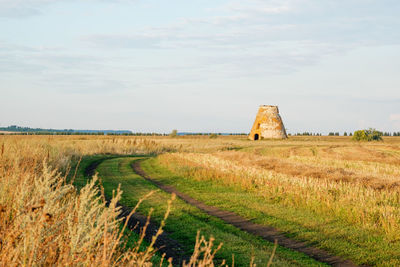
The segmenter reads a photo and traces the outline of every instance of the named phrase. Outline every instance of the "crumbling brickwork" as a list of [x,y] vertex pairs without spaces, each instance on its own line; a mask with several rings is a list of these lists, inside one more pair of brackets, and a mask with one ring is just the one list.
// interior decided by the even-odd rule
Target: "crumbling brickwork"
[[279,110],[277,106],[265,105],[260,105],[257,115],[249,136],[249,139],[253,140],[266,139],[281,139],[288,138],[281,118],[279,114]]

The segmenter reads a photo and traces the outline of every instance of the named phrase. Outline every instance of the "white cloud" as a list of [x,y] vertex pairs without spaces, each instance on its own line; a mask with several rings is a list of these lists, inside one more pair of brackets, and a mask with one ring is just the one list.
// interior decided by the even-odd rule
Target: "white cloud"
[[0,0],[0,17],[19,18],[24,17],[28,17],[37,15],[41,14],[40,8],[54,2],[61,1],[59,0]]
[[297,5],[302,1],[284,0],[270,0],[266,1],[258,0],[252,0],[244,2],[242,1],[230,3],[225,7],[228,9],[236,12],[250,14],[277,14],[286,13],[295,10]]
[[[43,14],[42,9],[47,6],[53,4],[64,2],[86,2],[90,1],[95,2],[107,2],[103,0],[85,0],[87,1],[81,0],[0,0],[0,17],[9,18],[21,18],[34,16]],[[111,3],[118,2],[135,2],[138,0],[106,0]]]
[[391,121],[395,121],[393,122],[400,121],[400,113],[396,114],[390,114],[389,119]]
[[394,131],[399,131],[400,129],[400,113],[396,113],[398,114],[390,114],[389,119],[391,121],[392,125],[392,129],[394,129]]

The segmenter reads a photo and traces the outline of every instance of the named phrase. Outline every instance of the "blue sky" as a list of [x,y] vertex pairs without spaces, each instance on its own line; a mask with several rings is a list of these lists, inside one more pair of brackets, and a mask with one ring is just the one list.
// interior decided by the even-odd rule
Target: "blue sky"
[[353,131],[360,128],[373,127],[385,131],[400,131],[400,11],[400,0],[303,0],[193,1],[86,0],[0,0],[0,127],[14,124],[33,127],[91,129],[127,129],[135,131],[168,132],[175,128],[181,131],[227,132],[249,132],[259,105],[264,104],[278,105],[285,124],[289,132],[309,131],[326,133],[330,131]]

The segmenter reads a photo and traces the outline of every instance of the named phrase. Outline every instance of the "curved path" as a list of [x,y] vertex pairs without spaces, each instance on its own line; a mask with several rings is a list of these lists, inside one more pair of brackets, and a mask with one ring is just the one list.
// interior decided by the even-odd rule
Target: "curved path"
[[[171,258],[174,265],[181,266],[184,261],[187,262],[190,260],[190,257],[186,255],[182,245],[174,239],[171,238],[167,232],[163,231],[163,232],[157,239],[154,246],[161,254],[165,253],[166,259]],[[128,228],[140,234],[140,230],[145,226],[148,217],[143,215],[136,211],[131,217],[128,223]],[[146,229],[145,238],[146,241],[151,242],[152,238],[158,230],[159,226],[157,223],[150,221]],[[99,160],[93,161],[84,171],[86,177],[90,177],[93,176],[97,168],[102,162],[109,158],[104,158]],[[120,206],[122,211],[120,215],[122,217],[127,217],[133,208],[121,205],[118,202],[118,206]]]
[[284,247],[292,249],[303,253],[317,260],[331,265],[337,267],[354,267],[359,266],[352,262],[330,254],[327,252],[321,249],[309,246],[303,242],[291,239],[285,236],[275,228],[254,223],[243,217],[231,212],[219,209],[216,207],[207,205],[179,191],[175,188],[173,186],[165,185],[147,175],[140,166],[140,159],[131,164],[134,171],[148,181],[149,181],[164,191],[170,193],[175,193],[180,198],[189,204],[194,206],[202,210],[208,214],[217,217],[225,222],[254,235],[261,237],[266,240],[273,242],[277,240],[278,244]]

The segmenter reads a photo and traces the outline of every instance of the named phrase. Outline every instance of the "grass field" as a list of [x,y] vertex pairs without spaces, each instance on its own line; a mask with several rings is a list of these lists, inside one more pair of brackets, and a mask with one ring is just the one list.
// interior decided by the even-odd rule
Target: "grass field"
[[392,138],[382,143],[354,143],[341,138],[328,141],[272,142],[268,141],[240,149],[210,153],[183,153],[165,154],[144,163],[144,168],[161,178],[164,183],[171,184],[205,203],[229,210],[262,224],[275,226],[294,238],[303,240],[354,261],[359,264],[395,266],[400,265],[400,239],[399,188],[400,152],[398,143]]
[[[249,264],[253,255],[257,265],[266,266],[274,244],[256,238],[222,222],[221,220],[214,218],[187,204],[181,200],[177,199],[174,203],[172,211],[165,228],[166,231],[170,232],[172,237],[181,243],[187,248],[189,255],[193,253],[192,249],[195,242],[195,237],[198,229],[206,236],[214,236],[217,242],[223,242],[223,247],[216,257],[217,262],[225,258],[230,265],[232,254],[236,254],[235,263],[239,266],[245,266]],[[112,190],[120,184],[124,191],[121,203],[128,206],[133,206],[139,199],[153,190],[157,190],[157,187],[132,172],[131,164],[136,158],[125,157],[106,160],[98,167],[99,175],[102,179],[106,194],[110,194]],[[274,262],[276,266],[320,266],[320,264],[301,254],[290,251],[283,248],[279,248]],[[139,210],[144,213],[148,213],[151,208],[153,208],[152,218],[159,222],[165,213],[167,200],[171,197],[168,193],[162,192],[157,192],[142,205]]]
[[[287,236],[357,263],[373,266],[400,266],[400,137],[386,137],[383,142],[354,142],[348,137],[293,137],[282,141],[266,140],[254,142],[241,137],[180,137],[56,136],[0,136],[0,212],[8,216],[1,216],[0,229],[0,239],[5,240],[0,248],[0,262],[33,263],[29,259],[33,254],[42,259],[54,252],[45,249],[43,243],[51,237],[63,237],[63,241],[86,239],[84,234],[77,235],[62,227],[52,227],[52,231],[47,231],[40,213],[26,213],[27,207],[35,207],[44,201],[45,214],[51,215],[55,226],[78,223],[61,211],[64,204],[71,210],[80,208],[71,204],[80,197],[80,192],[62,193],[72,189],[64,181],[65,174],[69,173],[68,177],[75,176],[75,186],[82,188],[88,182],[82,171],[94,160],[103,160],[97,169],[107,196],[112,198],[112,193],[121,183],[122,195],[119,201],[126,206],[134,206],[141,197],[156,187],[133,172],[130,164],[144,154],[153,156],[143,158],[141,165],[144,171],[162,183],[170,185],[198,200],[221,209],[231,211],[256,223],[275,227]],[[225,243],[214,259],[215,263],[225,259],[230,263],[234,253],[236,266],[249,265],[253,254],[258,266],[265,266],[272,252],[273,244],[242,231],[177,199],[174,203],[165,227],[172,237],[184,245],[187,256],[193,252],[197,230],[207,237],[214,236],[216,244]],[[304,266],[323,265],[305,255],[279,246],[273,261],[273,266]],[[165,212],[169,194],[159,190],[141,205],[139,211],[146,214],[153,207],[152,219],[159,223]],[[104,257],[102,248],[109,245],[98,239],[92,243],[91,257],[98,262],[112,262],[126,253],[122,248]],[[104,218],[105,207],[98,207],[97,218]],[[109,212],[111,226],[117,220],[113,211]],[[110,237],[110,243],[121,246],[121,242]],[[104,231],[108,226],[104,224],[98,235],[104,237]],[[60,250],[64,256],[74,246],[68,245],[68,249]],[[42,235],[23,234],[33,229]],[[91,259],[86,256],[80,258],[82,263]],[[63,244],[58,238],[54,248]],[[139,251],[130,251],[131,255],[140,255]],[[24,249],[25,244],[30,244],[33,249]],[[53,257],[47,258],[56,262],[61,258]],[[79,162],[80,167],[75,175],[75,166]],[[37,222],[41,222],[42,228],[36,228]],[[144,260],[151,265],[151,257]],[[63,263],[69,263],[66,255]],[[43,172],[47,165],[50,170]],[[98,193],[94,187],[91,192]],[[63,197],[56,198],[61,193]]]

